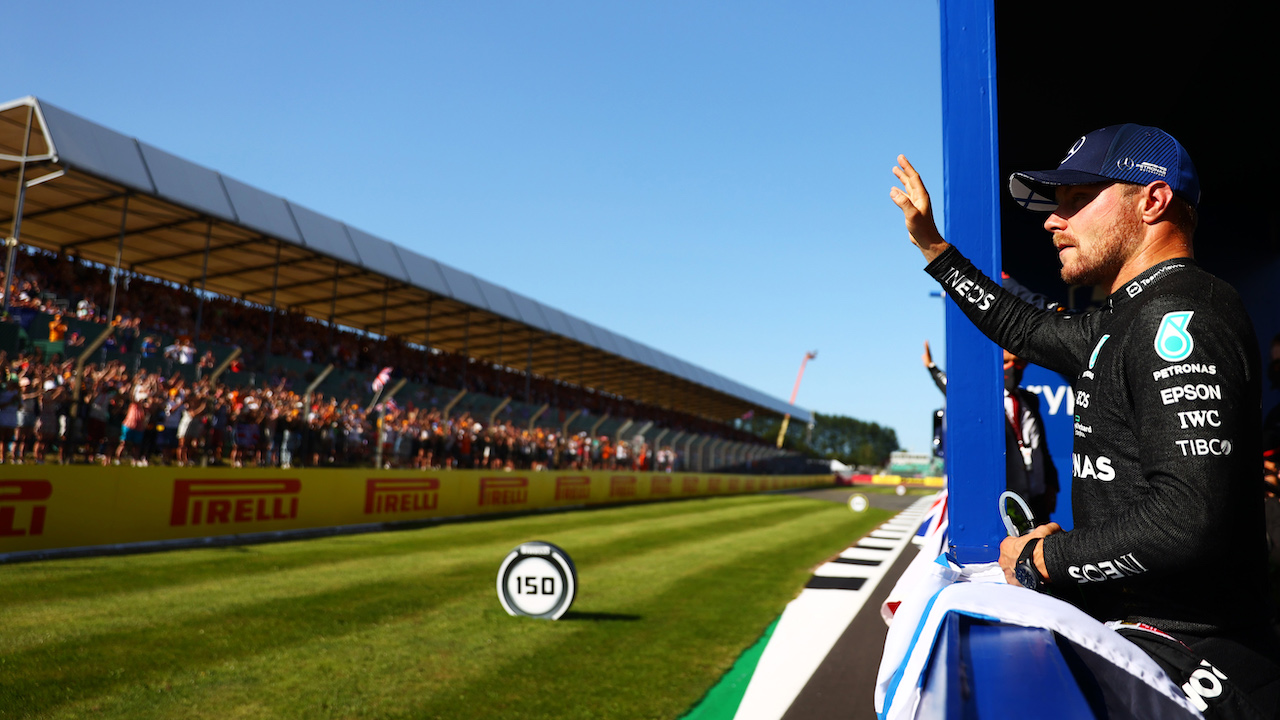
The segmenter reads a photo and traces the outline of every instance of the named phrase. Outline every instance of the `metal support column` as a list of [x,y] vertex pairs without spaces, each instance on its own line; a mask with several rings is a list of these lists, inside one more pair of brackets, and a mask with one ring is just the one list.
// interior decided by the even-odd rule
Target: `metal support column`
[[599,428],[604,422],[608,420],[610,416],[609,413],[605,413],[591,428],[589,433],[589,437],[594,438],[598,437],[596,433]]
[[531,394],[532,366],[533,358],[534,340],[530,340],[526,368],[525,399],[525,403],[529,405],[532,401]]
[[262,368],[265,372],[267,359],[272,355],[274,330],[275,319],[278,312],[276,305],[278,286],[280,260],[283,242],[278,242],[276,255],[275,266],[273,270],[273,283],[270,303],[271,309],[269,320],[267,342],[266,348],[263,359],[263,366]]
[[[331,307],[329,317],[329,343],[331,352],[336,335],[336,302],[338,291],[341,263],[335,260],[335,268],[331,298]],[[330,360],[335,360],[331,355]]]
[[506,396],[499,405],[492,410],[489,415],[487,425],[491,427],[493,426],[497,416],[511,401],[511,396]]
[[659,447],[662,439],[670,432],[670,428],[663,428],[658,434],[653,441],[652,446],[655,448]]
[[615,443],[621,441],[624,433],[630,426],[634,424],[634,419],[629,419],[620,426],[615,433]]
[[384,355],[383,358],[385,361],[385,351],[388,338],[386,332],[388,305],[391,280],[387,278],[384,283],[384,293],[383,304],[381,312],[381,316],[380,335],[382,335],[383,351]]
[[686,433],[686,431],[677,431],[668,444],[674,449],[676,447],[680,440]]
[[379,359],[378,366],[385,367],[389,365],[387,361],[387,348],[389,339],[386,332],[388,306],[391,281],[389,277],[384,280],[384,289],[379,332],[382,338],[379,348]]
[[309,410],[312,396],[315,390],[327,377],[334,370],[334,365],[330,362],[307,387],[304,392],[304,412]]
[[28,105],[26,127],[15,195],[15,207],[10,236],[5,239],[6,255],[2,308],[0,308],[0,317],[8,317],[11,300],[16,254],[20,236],[26,185],[25,176],[34,116],[34,105]]
[[564,436],[568,435],[568,426],[580,415],[582,411],[581,409],[577,409],[561,424],[561,435]]
[[461,381],[462,388],[466,390],[467,380],[467,371],[471,360],[469,350],[470,316],[471,312],[469,308],[465,314],[464,344],[463,349],[463,367]]
[[205,327],[205,288],[209,282],[209,244],[214,238],[214,220],[205,220],[205,258],[200,267],[200,299],[196,303],[196,332],[192,337],[192,343],[200,342],[200,331]]
[[430,349],[430,336],[431,328],[432,306],[434,298],[428,298],[425,317],[425,324],[423,345],[425,348]]
[[[81,393],[83,370],[85,365],[92,355],[96,351],[103,345],[108,338],[116,332],[117,328],[114,324],[107,324],[103,330],[89,343],[83,349],[77,357],[72,384],[71,398],[79,398]],[[73,402],[70,409],[70,414],[73,418],[77,416],[81,403]]]
[[458,392],[449,402],[441,412],[441,418],[448,419],[450,413],[453,408],[468,392],[467,390],[463,389]]
[[[242,353],[242,349],[237,346],[223,360],[219,365],[215,367],[208,377],[210,386],[215,386],[220,376]],[[324,378],[322,376],[318,380]],[[310,397],[309,392],[307,397]]]
[[528,423],[527,429],[531,432],[535,429],[537,420],[543,415],[550,406],[550,403],[543,403],[532,415]]
[[725,442],[723,439],[717,438],[710,443],[707,454],[709,457],[706,463],[710,471],[717,471],[722,465],[717,459],[717,451],[722,448]]
[[129,199],[132,193],[125,193],[124,202],[120,210],[120,238],[116,243],[116,264],[111,269],[111,301],[107,306],[107,322],[114,322],[116,318],[116,290],[120,285],[120,262],[124,255],[124,234],[129,218]]
[[697,469],[699,472],[703,472],[707,470],[706,453],[706,446],[712,438],[709,436],[703,436],[701,441],[698,445],[697,451],[698,455]]
[[657,455],[661,448],[661,440],[670,432],[669,428],[663,428],[658,434],[649,446],[650,451],[649,469],[656,470],[656,463]]

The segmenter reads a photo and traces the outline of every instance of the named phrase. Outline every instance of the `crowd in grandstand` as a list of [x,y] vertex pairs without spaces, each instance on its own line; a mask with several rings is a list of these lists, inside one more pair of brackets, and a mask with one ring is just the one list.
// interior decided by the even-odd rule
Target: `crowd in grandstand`
[[308,467],[366,465],[377,460],[376,422],[383,421],[382,465],[418,469],[461,468],[520,470],[558,469],[673,470],[676,456],[669,446],[654,450],[643,442],[589,436],[584,432],[564,435],[545,428],[526,429],[509,424],[487,424],[465,412],[445,418],[440,411],[386,403],[367,412],[355,401],[317,395],[305,399],[281,380],[271,386],[234,388],[205,379],[189,383],[179,374],[168,377],[141,369],[131,373],[121,360],[86,367],[79,391],[74,390],[72,361],[42,363],[33,356],[10,357],[0,350],[0,440],[4,462],[42,461],[190,465],[227,463],[234,466]]
[[[392,337],[381,338],[333,327],[297,313],[275,312],[229,298],[196,295],[181,286],[123,273],[112,298],[109,269],[37,251],[22,254],[10,291],[10,307],[52,315],[45,346],[23,354],[0,352],[0,460],[118,463],[217,464],[294,467],[367,464],[380,460],[386,467],[431,468],[673,470],[679,465],[674,447],[652,448],[639,436],[630,441],[542,427],[527,428],[499,418],[492,423],[464,412],[445,415],[420,393],[400,406],[390,402],[365,411],[371,396],[368,385],[350,381],[340,394],[300,396],[313,371],[300,378],[294,370],[264,367],[272,356],[372,373],[382,366],[421,386],[459,388],[496,397],[518,396],[531,402],[653,422],[658,427],[749,442],[759,439],[712,421],[468,359],[459,354],[427,350]],[[78,392],[73,389],[74,359],[89,333],[69,331],[65,318],[117,326],[96,364],[86,365]],[[239,346],[244,366],[262,368],[259,374],[228,373],[229,382],[209,382],[215,355],[196,343]],[[137,359],[164,358],[162,372],[147,372]],[[175,369],[183,364],[199,367],[195,380]],[[384,426],[381,453],[375,440],[379,418]],[[273,325],[270,355],[262,327]],[[174,338],[163,346],[158,336]]]

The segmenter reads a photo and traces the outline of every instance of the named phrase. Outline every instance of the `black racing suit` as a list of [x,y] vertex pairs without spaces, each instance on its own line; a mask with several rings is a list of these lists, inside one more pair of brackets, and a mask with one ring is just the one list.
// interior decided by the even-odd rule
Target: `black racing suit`
[[1076,315],[1039,310],[1003,291],[952,247],[927,267],[979,329],[999,345],[1035,363],[1074,379],[1073,499],[1075,530],[1043,540],[1046,567],[1055,586],[1079,585],[1084,610],[1099,618],[1148,622],[1163,629],[1199,632],[1258,624],[1266,618],[1266,556],[1260,486],[1260,386],[1258,351],[1251,323],[1234,289],[1183,258],[1154,265],[1108,298],[1100,310]]
[[1147,632],[1120,630],[1155,658],[1181,686],[1205,656],[1238,682],[1257,708],[1275,708],[1280,647],[1268,625],[1267,558],[1260,477],[1260,361],[1252,325],[1235,290],[1183,257],[1151,266],[1109,297],[1099,310],[1076,315],[1040,310],[1014,297],[981,273],[952,247],[925,268],[983,333],[1003,348],[1074,380],[1073,530],[1043,539],[1044,560],[1054,591],[1096,618],[1153,626],[1173,636],[1167,641]]

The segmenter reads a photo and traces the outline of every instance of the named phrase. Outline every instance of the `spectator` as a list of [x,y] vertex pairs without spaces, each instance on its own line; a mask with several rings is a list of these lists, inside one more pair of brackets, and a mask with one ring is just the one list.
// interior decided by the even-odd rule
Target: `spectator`
[[[1049,455],[1043,420],[1039,410],[1039,397],[1020,386],[1022,375],[1027,365],[1026,361],[1006,350],[1003,354],[1006,454],[1006,488],[1026,499],[1037,524],[1048,524],[1050,513],[1055,509],[1059,483],[1056,469]],[[923,362],[940,391],[946,394],[947,378],[946,373],[933,362],[929,345],[926,340]]]

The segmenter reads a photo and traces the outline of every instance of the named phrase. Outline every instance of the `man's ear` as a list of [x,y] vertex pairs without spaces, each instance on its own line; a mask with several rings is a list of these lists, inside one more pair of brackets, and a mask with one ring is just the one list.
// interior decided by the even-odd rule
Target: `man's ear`
[[1152,224],[1168,218],[1168,214],[1171,210],[1173,201],[1175,196],[1170,186],[1165,181],[1155,181],[1145,186],[1140,194],[1140,208],[1143,221],[1148,224]]

